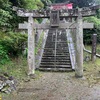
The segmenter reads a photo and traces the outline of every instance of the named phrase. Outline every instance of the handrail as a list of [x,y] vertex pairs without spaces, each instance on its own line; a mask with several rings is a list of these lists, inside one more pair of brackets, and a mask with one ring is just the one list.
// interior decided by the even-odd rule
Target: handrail
[[72,37],[70,31],[70,29],[67,29],[66,31],[67,35],[66,33],[67,37],[68,47],[69,48],[70,58],[73,71],[75,69],[76,61],[75,53],[75,49]]
[[[83,50],[88,53],[92,54],[93,53],[89,50],[87,50],[84,46],[84,49]],[[100,58],[100,55],[98,54],[95,55]]]

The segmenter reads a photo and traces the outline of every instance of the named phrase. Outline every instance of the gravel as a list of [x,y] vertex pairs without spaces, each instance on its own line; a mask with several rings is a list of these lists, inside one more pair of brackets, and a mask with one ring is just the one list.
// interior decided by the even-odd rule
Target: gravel
[[85,77],[81,79],[76,79],[74,76],[74,72],[64,73],[66,72],[61,73],[59,72],[41,72],[41,76],[37,79],[29,81],[30,82],[25,82],[21,83],[19,87],[18,88],[17,92],[14,92],[11,96],[10,94],[10,99],[8,96],[4,96],[3,99],[4,100],[100,100],[100,80],[96,83],[92,83],[92,81],[90,85],[90,81],[89,83],[87,76],[85,79]]

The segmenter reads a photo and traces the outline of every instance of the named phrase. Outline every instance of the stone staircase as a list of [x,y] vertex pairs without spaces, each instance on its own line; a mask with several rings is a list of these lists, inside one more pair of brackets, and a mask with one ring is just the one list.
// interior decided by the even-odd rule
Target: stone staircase
[[49,30],[45,46],[41,61],[39,68],[39,70],[46,71],[72,71],[72,69],[71,64],[69,51],[67,41],[66,34],[65,30],[57,29],[55,28],[54,30],[53,28]]

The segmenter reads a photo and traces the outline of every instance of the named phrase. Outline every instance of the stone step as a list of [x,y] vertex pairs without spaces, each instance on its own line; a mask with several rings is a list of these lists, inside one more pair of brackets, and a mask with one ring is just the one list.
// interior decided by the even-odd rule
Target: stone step
[[[66,59],[68,60],[56,60],[56,62],[70,62],[70,59]],[[41,62],[54,62],[54,60],[50,60],[46,59],[43,60],[42,58]]]
[[71,63],[69,62],[41,62],[41,65],[48,65],[46,66],[51,65],[71,65]]
[[[56,42],[61,44],[62,43],[67,43],[67,41],[58,41]],[[48,41],[50,42],[46,41],[46,43],[55,43],[55,41]]]
[[71,68],[71,65],[41,65],[40,63],[40,68]]
[[49,71],[52,72],[50,71],[55,72],[70,72],[74,71],[70,68],[40,68],[42,67],[38,68],[38,70],[43,71]]
[[65,30],[62,31],[65,33],[60,34],[58,33],[57,37],[56,48],[56,56],[54,55],[55,53],[55,41],[51,41],[56,39],[55,38],[56,36],[54,35],[53,35],[56,31],[54,28],[53,30],[49,30],[49,31],[46,42],[44,50],[41,61],[40,65],[39,70],[52,71],[70,71],[72,70],[71,65],[70,56],[68,47],[66,35]]
[[[69,50],[67,49],[56,49],[56,52],[69,52]],[[46,51],[50,52],[48,51],[53,52],[55,51],[55,50],[51,48],[49,49],[44,49],[44,53]]]
[[[68,52],[63,52],[59,53],[61,52],[58,53],[57,51],[56,55],[65,55],[70,53]],[[46,55],[44,54],[50,55],[54,55],[54,52],[45,52],[42,54]]]
[[[67,50],[69,48],[67,46],[61,47],[63,46],[59,46],[58,48],[57,46],[56,50],[63,50],[63,49]],[[44,49],[49,50],[50,49],[55,50],[56,49],[54,47],[47,47],[47,46],[43,49],[46,50]]]
[[43,57],[66,57],[64,58],[69,57],[70,57],[70,55],[43,55]]
[[[45,53],[41,56],[55,56],[54,53]],[[56,56],[69,56],[71,54],[68,53],[63,54],[65,53],[62,54],[58,54],[57,52]]]
[[[63,58],[65,57],[58,57],[60,58],[56,58],[56,60],[70,60],[70,58],[69,57]],[[46,59],[49,60],[55,60],[55,58],[53,57],[42,57],[42,60]]]

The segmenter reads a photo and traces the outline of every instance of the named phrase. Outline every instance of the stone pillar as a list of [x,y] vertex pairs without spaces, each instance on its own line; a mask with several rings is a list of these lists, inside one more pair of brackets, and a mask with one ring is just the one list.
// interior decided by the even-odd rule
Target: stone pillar
[[82,26],[83,22],[82,24],[82,18],[81,9],[79,9],[79,11],[77,19],[76,33],[76,47],[75,45],[76,49],[76,63],[75,72],[75,76],[78,78],[82,78],[83,76],[83,24]]
[[93,34],[92,37],[92,52],[91,59],[93,63],[96,59],[96,46],[97,38],[97,34]]
[[28,19],[28,66],[29,70],[28,75],[33,75],[35,72],[35,33],[33,27],[33,18],[30,16]]

